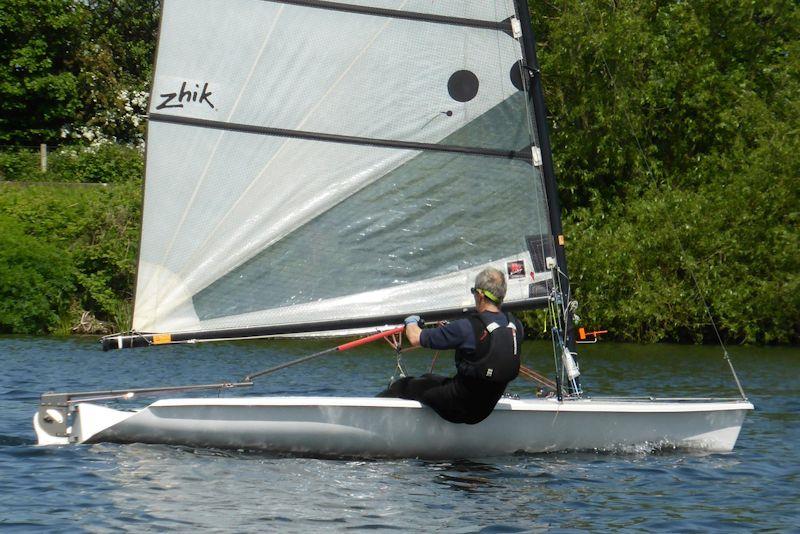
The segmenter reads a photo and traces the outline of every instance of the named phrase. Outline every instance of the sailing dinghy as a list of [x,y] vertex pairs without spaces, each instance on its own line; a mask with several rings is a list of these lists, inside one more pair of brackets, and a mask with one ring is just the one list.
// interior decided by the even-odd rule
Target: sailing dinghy
[[[488,419],[476,425],[450,424],[416,401],[381,398],[305,397],[218,397],[217,392],[252,385],[254,379],[276,368],[219,384],[44,394],[33,424],[40,444],[136,442],[251,449],[307,454],[390,457],[476,457],[524,452],[666,446],[731,451],[747,411],[754,409],[742,393],[735,399],[597,399],[583,395],[574,351],[573,312],[543,95],[527,3],[519,0],[164,0],[149,114],[142,229],[132,331],[103,338],[104,350],[268,336],[371,333],[355,344],[395,335],[405,315],[419,314],[428,321],[457,318],[473,310],[470,288],[477,272],[490,265],[508,274],[505,310],[548,309],[557,365],[550,398],[502,399]],[[214,397],[163,399],[138,410],[120,411],[101,403],[204,389],[217,390]]]

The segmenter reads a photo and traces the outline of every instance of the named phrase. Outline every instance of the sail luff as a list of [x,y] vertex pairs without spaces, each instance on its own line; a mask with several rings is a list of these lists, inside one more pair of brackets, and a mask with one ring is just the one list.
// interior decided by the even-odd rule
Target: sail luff
[[[556,287],[561,293],[556,298],[555,307],[558,312],[563,314],[563,324],[558,325],[558,351],[564,351],[562,356],[556,358],[556,370],[557,398],[561,400],[564,369],[569,363],[577,369],[573,356],[576,345],[574,333],[574,318],[568,272],[564,247],[565,243],[561,220],[561,211],[552,157],[547,120],[547,115],[540,70],[536,53],[536,43],[531,24],[531,18],[527,0],[514,0],[520,15],[525,19],[522,25],[523,50],[525,59],[530,71],[532,86],[530,90],[541,153],[542,166],[555,253],[559,271],[553,274],[558,277]],[[580,395],[581,390],[579,374],[574,376],[570,373],[566,388],[569,393]],[[562,318],[556,321],[561,323]]]
[[[535,123],[542,155],[542,165],[549,208],[552,235],[558,241],[558,236],[562,234],[561,213],[556,181],[552,159],[552,153],[549,138],[549,132],[546,117],[547,112],[543,92],[540,70],[536,54],[536,43],[530,24],[530,14],[526,0],[515,0],[520,15],[525,21],[522,25],[522,32],[523,50],[526,63],[529,69],[532,86],[530,95]],[[560,265],[566,273],[566,262],[564,258],[563,244],[556,242],[556,251]]]
[[[133,324],[137,309],[137,296],[140,288],[140,284],[144,286],[150,283],[150,280],[144,281],[140,280],[141,263],[144,237],[145,211],[143,205],[139,215],[139,236],[137,245],[135,262],[136,268],[133,287],[133,300],[131,308],[130,329],[133,330]],[[159,22],[155,42],[155,48],[152,71],[150,77],[150,92],[148,96],[148,102],[152,101],[155,95],[156,77],[160,45],[162,34],[162,27]],[[145,142],[144,155],[145,167],[143,171],[141,190],[141,195],[142,203],[146,195],[147,179],[146,162],[148,161],[149,143]],[[163,20],[164,14],[164,2],[162,1],[159,6],[159,12],[158,21]],[[150,123],[148,119],[145,125],[145,139],[149,138]]]
[[[530,73],[530,77],[532,85],[530,93],[534,117],[541,153],[543,174],[551,227],[557,262],[564,275],[568,274],[564,245],[560,203],[558,195],[557,183],[554,170],[548,127],[546,118],[547,114],[541,79],[541,75],[536,53],[536,44],[531,25],[531,16],[526,0],[514,0],[519,14],[522,19],[522,37],[524,58]],[[562,281],[565,295],[569,293],[569,281]]]

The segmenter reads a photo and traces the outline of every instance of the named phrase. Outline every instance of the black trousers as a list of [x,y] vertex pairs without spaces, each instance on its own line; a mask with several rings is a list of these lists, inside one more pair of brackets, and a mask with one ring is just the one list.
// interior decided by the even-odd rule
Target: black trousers
[[469,378],[458,375],[452,378],[433,374],[425,374],[418,377],[404,377],[393,382],[387,389],[380,393],[377,397],[389,397],[416,400],[432,408],[445,420],[455,423],[477,424],[489,416],[504,392],[507,384]]

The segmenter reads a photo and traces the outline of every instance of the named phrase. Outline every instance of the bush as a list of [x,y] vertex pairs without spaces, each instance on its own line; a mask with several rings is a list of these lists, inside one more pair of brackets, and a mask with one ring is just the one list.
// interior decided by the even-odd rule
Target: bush
[[142,151],[135,147],[107,143],[97,146],[66,146],[53,151],[48,156],[48,172],[41,172],[39,152],[29,149],[17,149],[0,152],[0,180],[12,181],[85,183],[118,183],[136,181],[142,178],[144,170],[144,160]]
[[[720,330],[728,342],[800,343],[800,231],[800,140],[775,145],[769,136],[755,147],[741,151],[742,157],[711,157],[697,168],[705,183],[693,190],[663,186],[653,188],[644,195],[610,209],[599,205],[573,212],[568,222],[570,233],[570,271],[575,293],[582,306],[580,315],[591,320],[593,326],[608,327],[617,339],[640,341],[714,341],[715,336],[701,296],[706,300]],[[778,134],[791,127],[771,124]]]
[[46,175],[42,174],[40,170],[40,165],[39,154],[29,149],[13,149],[0,152],[0,181],[12,181],[43,180]]
[[[71,324],[77,323],[83,310],[91,311],[99,320],[113,322],[120,330],[130,326],[130,304],[134,280],[136,248],[139,233],[141,182],[137,181],[105,187],[67,187],[44,185],[23,187],[5,186],[0,197],[0,212],[5,214],[6,226],[13,227],[15,236],[21,235],[26,239],[16,238],[3,243],[4,250],[8,249],[0,259],[0,265],[10,277],[23,275],[25,271],[16,268],[16,255],[31,256],[28,264],[20,260],[20,264],[32,265],[37,257],[40,263],[53,263],[49,273],[61,288],[59,280],[68,274],[72,284],[70,318]],[[27,315],[20,313],[18,320],[8,323],[11,332],[43,333],[55,327],[49,320],[35,322],[26,327]],[[67,308],[51,299],[50,319],[66,313]],[[31,278],[38,281],[41,270],[31,269]],[[50,262],[54,252],[61,262]],[[30,243],[46,243],[48,247],[34,246]]]
[[122,145],[107,143],[96,147],[65,147],[54,152],[50,162],[48,176],[53,176],[52,181],[88,183],[120,183],[138,180],[143,177],[144,165],[143,154],[139,149]]
[[69,254],[64,250],[42,238],[26,235],[15,219],[4,215],[0,219],[0,333],[24,333],[28,334],[50,332],[57,328],[62,318],[67,312],[74,289],[75,270]]
[[534,27],[539,35],[541,69],[551,118],[554,159],[565,219],[571,281],[587,326],[608,327],[615,339],[638,341],[711,341],[715,336],[700,294],[704,297],[723,335],[731,342],[800,342],[800,220],[800,137],[800,62],[800,7],[789,0],[743,2],[739,0],[657,1],[585,3],[533,2]]

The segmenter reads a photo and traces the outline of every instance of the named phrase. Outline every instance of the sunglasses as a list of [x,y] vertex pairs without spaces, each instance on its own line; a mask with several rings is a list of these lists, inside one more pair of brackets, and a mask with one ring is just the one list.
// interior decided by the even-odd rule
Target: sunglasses
[[497,303],[500,301],[492,293],[486,290],[482,289],[478,289],[474,287],[470,287],[470,291],[473,295],[478,294],[482,296],[492,302]]

